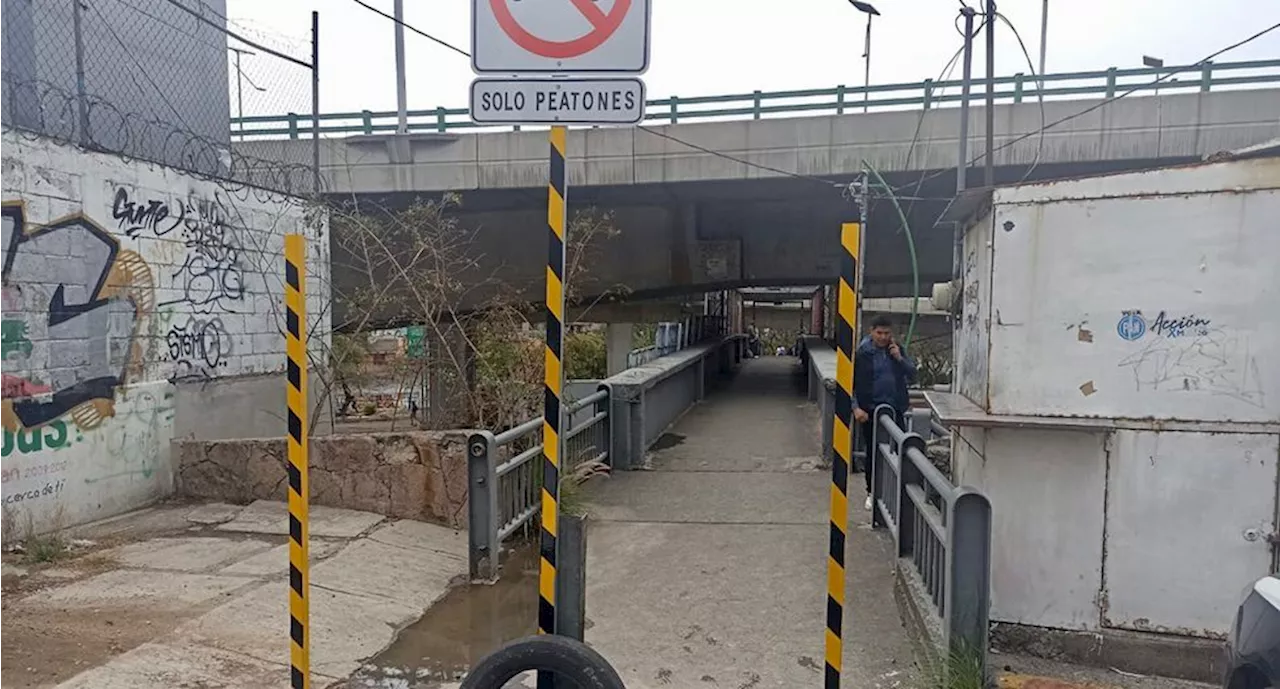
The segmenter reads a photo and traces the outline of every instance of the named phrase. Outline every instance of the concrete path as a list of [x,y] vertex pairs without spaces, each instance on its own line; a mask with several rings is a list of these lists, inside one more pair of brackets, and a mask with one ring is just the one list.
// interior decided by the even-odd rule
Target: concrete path
[[[78,531],[92,552],[56,565],[14,569],[6,557],[4,614],[3,685],[9,687],[58,687],[62,689],[134,689],[288,687],[287,514],[282,503],[258,502],[245,507],[227,505],[169,506],[143,511]],[[467,572],[466,535],[443,527],[409,520],[387,521],[381,515],[333,508],[312,507],[311,615],[313,687],[325,687],[347,677],[366,659],[386,647],[401,628],[415,620]]]
[[[672,687],[787,688],[822,685],[829,473],[820,466],[817,409],[806,401],[794,357],[766,357],[748,361],[737,377],[678,422],[652,456],[652,471],[622,472],[593,486],[588,559],[587,640],[616,666],[630,689]],[[894,600],[891,547],[886,538],[870,529],[869,514],[861,509],[865,495],[860,474],[851,476],[844,686],[869,689],[913,686],[918,671]]]

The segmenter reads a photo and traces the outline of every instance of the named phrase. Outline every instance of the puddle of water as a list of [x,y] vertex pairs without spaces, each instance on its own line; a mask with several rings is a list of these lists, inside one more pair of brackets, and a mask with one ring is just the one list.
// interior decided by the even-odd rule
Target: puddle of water
[[452,590],[416,622],[402,630],[390,647],[364,664],[347,685],[348,689],[432,689],[443,686],[454,686],[474,663],[508,641],[536,633],[538,563],[535,549],[531,546],[516,550],[504,564],[500,581],[491,585],[478,584],[459,587]]
[[649,451],[659,451],[671,448],[681,444],[685,441],[686,436],[675,433],[668,432],[662,434],[651,447]]

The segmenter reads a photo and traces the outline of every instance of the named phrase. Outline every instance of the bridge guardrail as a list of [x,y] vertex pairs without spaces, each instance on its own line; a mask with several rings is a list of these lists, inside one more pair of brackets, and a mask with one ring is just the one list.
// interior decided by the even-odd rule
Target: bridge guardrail
[[[866,444],[872,476],[873,527],[889,529],[896,546],[900,566],[922,590],[944,635],[940,645],[950,650],[975,655],[985,663],[990,595],[990,549],[991,505],[985,496],[972,488],[954,485],[931,463],[926,453],[926,438],[897,426],[892,408],[883,405],[876,409],[873,436]],[[834,418],[836,353],[825,340],[815,336],[802,337],[799,349],[809,382],[809,397],[820,405],[824,449],[830,446]],[[928,438],[949,433],[931,417],[926,425],[921,418],[914,423]]]
[[979,659],[985,668],[990,600],[990,556],[991,504],[978,490],[952,484],[927,458],[924,439],[919,434],[906,432],[897,425],[892,408],[883,404],[876,409],[872,437],[868,446],[872,456],[873,526],[889,528],[894,538],[900,563],[909,563],[913,580],[921,585],[942,628],[942,648]]
[[[684,121],[729,118],[759,119],[776,114],[843,114],[863,108],[876,111],[920,107],[924,109],[960,101],[960,80],[938,81],[927,79],[917,82],[780,91],[650,99],[646,103],[645,123],[674,124]],[[1261,84],[1280,84],[1280,59],[1272,59],[1174,66],[1130,68],[1046,74],[1038,76],[1021,73],[994,78],[994,97],[997,103],[1019,103],[1044,98],[1095,96],[1110,98],[1132,89],[1142,92],[1200,91]],[[231,118],[232,139],[311,138],[310,113],[288,113],[279,115],[257,115]],[[362,111],[319,114],[319,132],[322,136],[392,134],[398,130],[398,114],[394,111]],[[410,133],[492,129],[500,125],[477,125],[470,120],[468,108],[439,108],[407,111]],[[978,104],[986,97],[986,81],[975,79],[970,98]],[[1154,85],[1154,79],[1170,75],[1191,75],[1187,80],[1174,77]]]
[[[717,373],[726,372],[742,360],[745,338],[741,336],[717,337],[712,343],[695,345],[600,381],[597,391],[567,405],[563,410],[564,446],[561,477],[583,461],[605,462],[615,469],[628,469],[641,464],[645,452],[661,435],[665,429],[705,395],[706,385]],[[468,488],[470,575],[473,580],[490,580],[497,576],[501,543],[530,522],[541,508],[541,437],[542,417],[536,417],[501,433],[477,430],[468,437]]]

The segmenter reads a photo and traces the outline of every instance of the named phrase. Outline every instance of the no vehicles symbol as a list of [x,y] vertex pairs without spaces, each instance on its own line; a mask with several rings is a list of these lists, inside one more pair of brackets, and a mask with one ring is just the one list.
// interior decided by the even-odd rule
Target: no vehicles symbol
[[473,68],[479,74],[554,74],[567,75],[584,73],[639,74],[647,69],[649,52],[650,0],[472,0]]
[[620,27],[631,6],[631,0],[615,0],[613,6],[607,13],[599,8],[594,0],[559,0],[571,4],[592,26],[592,30],[580,37],[566,41],[547,40],[535,35],[523,27],[512,13],[507,0],[488,0],[499,26],[519,46],[537,55],[555,59],[564,59],[578,57],[598,48]]

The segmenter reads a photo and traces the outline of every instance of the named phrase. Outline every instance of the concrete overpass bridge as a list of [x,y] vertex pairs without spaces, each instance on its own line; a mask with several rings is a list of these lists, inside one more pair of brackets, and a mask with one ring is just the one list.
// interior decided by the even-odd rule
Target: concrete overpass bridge
[[[913,230],[921,285],[951,277],[951,233],[933,227],[954,195],[959,109],[939,106],[959,97],[937,95],[946,84],[872,86],[872,90],[919,88],[918,97],[873,99],[869,113],[846,114],[843,99],[793,104],[820,91],[750,95],[749,107],[681,112],[672,103],[671,125],[569,131],[570,207],[609,210],[620,232],[598,248],[588,276],[595,292],[622,286],[629,300],[654,299],[725,288],[823,284],[835,279],[838,263],[834,234],[839,224],[858,217],[857,195],[848,188],[867,164],[880,171],[897,194]],[[1185,162],[1280,136],[1280,60],[1195,67],[1199,80],[1162,84],[1159,94],[1125,97],[1124,77],[1151,79],[1152,69],[1046,76],[1043,111],[1032,82],[1016,75],[997,80],[995,179],[997,184]],[[447,191],[462,193],[459,224],[475,230],[475,280],[499,274],[505,287],[539,300],[542,290],[547,146],[544,131],[458,131],[450,111],[434,111],[435,130],[381,135],[376,113],[363,113],[361,125],[322,125],[322,133],[373,132],[320,140],[321,173],[333,200],[396,209]],[[911,294],[912,266],[896,208],[878,191],[871,206],[867,244],[866,296],[902,296]],[[242,152],[261,158],[308,163],[312,143],[302,138],[253,138],[236,144]],[[985,135],[983,107],[976,107],[970,119],[970,152],[981,152]],[[255,117],[257,136],[310,135],[304,126],[273,130]],[[346,267],[351,261],[334,250],[336,289],[354,278]],[[835,114],[770,118],[763,115],[823,111]],[[968,187],[981,185],[981,167],[969,170]],[[469,299],[481,304],[492,292],[477,288]],[[769,99],[790,96],[792,106],[770,106]],[[722,121],[684,122],[699,113]],[[917,104],[917,109],[875,111]]]

